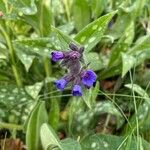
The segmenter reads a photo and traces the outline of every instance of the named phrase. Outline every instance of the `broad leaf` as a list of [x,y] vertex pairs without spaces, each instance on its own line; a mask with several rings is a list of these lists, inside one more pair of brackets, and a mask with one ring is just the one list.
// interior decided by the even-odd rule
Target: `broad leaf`
[[1,85],[0,88],[0,104],[1,120],[10,122],[9,121],[13,123],[17,123],[19,122],[23,124],[24,122],[25,120],[26,122],[27,117],[34,106],[35,105],[35,101],[29,96],[23,88],[17,88],[16,86],[12,85]]
[[[137,143],[134,139],[133,137],[131,140],[131,144],[127,143],[129,137],[126,138],[126,137],[110,135],[94,134],[96,135],[90,135],[85,137],[81,142],[82,150],[96,150],[94,149],[101,150],[115,150],[119,149],[123,150],[127,148],[126,146],[128,145],[129,149],[137,150]],[[142,138],[141,142],[143,143],[141,143],[142,149],[147,150],[149,150],[150,144],[144,140]]]
[[34,99],[36,99],[43,85],[43,82],[38,82],[33,85],[27,86],[26,85],[25,89],[28,94]]

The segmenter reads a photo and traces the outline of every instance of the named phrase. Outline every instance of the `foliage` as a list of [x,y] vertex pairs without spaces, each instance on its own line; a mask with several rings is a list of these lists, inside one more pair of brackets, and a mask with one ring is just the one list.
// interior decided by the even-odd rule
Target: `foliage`
[[[150,144],[150,70],[150,0],[128,0],[124,1],[120,0],[26,0],[1,0],[0,3],[0,117],[0,135],[3,139],[11,137],[15,139],[20,138],[29,150],[41,149],[48,150],[56,149],[67,150],[71,149],[80,150],[96,149],[100,150],[111,149],[118,149],[150,150]],[[52,62],[50,58],[50,53],[54,50],[60,50],[67,51],[71,42],[79,46],[84,46],[83,63],[96,72],[97,76],[97,81],[91,89],[83,91],[83,97],[74,97],[70,94],[70,87],[62,92],[56,90],[52,83],[65,73],[64,69],[59,69],[59,63]],[[5,143],[1,142],[0,149],[5,147]],[[9,130],[3,136],[2,134],[5,129]]]

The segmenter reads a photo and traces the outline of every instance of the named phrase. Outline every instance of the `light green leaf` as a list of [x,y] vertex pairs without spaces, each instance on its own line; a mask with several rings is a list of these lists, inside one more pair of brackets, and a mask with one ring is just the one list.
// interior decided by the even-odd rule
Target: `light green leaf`
[[124,77],[127,72],[135,65],[136,61],[136,59],[132,56],[130,56],[124,53],[122,53],[122,77]]
[[36,56],[30,55],[28,55],[22,51],[17,51],[17,55],[18,57],[25,67],[26,71],[28,72],[32,64],[35,57]]
[[74,26],[73,22],[69,22],[71,23],[67,23],[58,27],[56,27],[64,33],[68,35],[73,31],[74,27]]
[[52,127],[45,123],[43,124],[42,125],[40,129],[40,134],[42,145],[44,149],[44,150],[53,149],[55,146],[55,148],[58,147],[62,150],[63,150],[62,146],[60,145],[60,141]]
[[106,15],[101,17],[89,24],[84,28],[76,35],[74,39],[78,42],[84,45],[85,46],[85,50],[86,52],[90,51],[93,47],[95,47],[97,43],[101,40],[101,38],[103,35],[106,29],[108,24],[111,19],[117,12],[118,11],[113,11],[115,12],[112,12]]
[[67,35],[63,33],[63,32],[58,29],[54,27],[52,27],[52,32],[51,36],[55,37],[54,38],[54,44],[56,45],[56,49],[61,50],[59,49],[67,50],[68,48],[69,43],[73,42],[74,43],[78,45],[79,45],[77,42]]
[[97,82],[95,87],[93,87],[88,90],[87,89],[85,90],[83,95],[81,99],[83,99],[87,106],[91,109],[92,109],[93,104],[95,104],[96,99],[99,89],[99,82]]
[[136,41],[135,46],[130,49],[130,51],[128,51],[128,54],[136,55],[135,54],[139,51],[149,50],[148,49],[150,50],[150,35],[146,35],[146,36],[141,37]]
[[149,98],[148,94],[146,93],[144,89],[142,89],[139,85],[135,84],[127,84],[124,86],[132,90],[137,93],[144,98],[147,99]]
[[103,66],[102,65],[102,61],[98,54],[94,52],[88,52],[90,53],[86,53],[84,56],[84,59],[86,64],[90,63],[89,65],[89,69],[90,68],[95,71],[100,70]]
[[76,141],[72,139],[68,138],[60,141],[52,127],[45,123],[41,126],[40,134],[42,143],[44,150],[51,150],[57,148],[55,149],[66,150],[72,150],[70,149],[77,150],[81,150],[80,144]]
[[[49,57],[51,50],[54,49],[53,40],[52,38],[24,38],[26,39],[18,40],[13,41],[13,45],[18,56],[21,57],[20,54],[21,53],[25,53],[25,54],[33,56],[33,55],[36,56],[38,55],[43,56]],[[21,51],[23,52],[20,52]]]
[[40,129],[42,124],[46,122],[47,122],[48,118],[47,120],[47,113],[45,107],[45,102],[43,101],[39,101],[41,102],[38,102],[31,113],[31,114],[28,121],[26,135],[26,144],[28,149],[31,150],[41,150],[40,133]]
[[90,8],[88,4],[87,0],[81,0],[83,1],[79,0],[74,0],[73,3],[72,7],[74,8],[72,8],[73,12],[73,16],[75,23],[76,29],[79,31],[90,22]]
[[61,145],[63,149],[64,150],[82,150],[80,144],[76,141],[70,138],[67,138],[61,141]]
[[29,86],[27,86],[25,88],[26,92],[34,99],[36,99],[43,85],[43,82],[38,82],[33,85]]

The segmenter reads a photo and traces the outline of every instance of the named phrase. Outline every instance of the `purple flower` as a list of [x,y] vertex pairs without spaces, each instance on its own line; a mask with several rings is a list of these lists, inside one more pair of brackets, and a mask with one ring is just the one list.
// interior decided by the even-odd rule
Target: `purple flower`
[[57,80],[54,82],[56,86],[56,88],[60,90],[64,90],[65,87],[67,83],[68,82],[64,79],[60,79],[58,80]]
[[82,96],[82,90],[80,86],[78,85],[74,85],[72,91],[73,96]]
[[64,58],[64,56],[63,52],[55,51],[54,50],[51,54],[52,59],[55,63],[56,62]]
[[92,86],[93,86],[93,84],[96,80],[97,77],[95,73],[91,70],[87,70],[85,71],[84,71],[82,75],[81,80],[84,85],[89,88]]

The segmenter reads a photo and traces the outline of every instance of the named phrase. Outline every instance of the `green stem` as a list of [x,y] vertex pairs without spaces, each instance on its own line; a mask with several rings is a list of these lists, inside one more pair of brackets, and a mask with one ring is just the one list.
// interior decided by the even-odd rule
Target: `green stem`
[[69,23],[71,19],[70,18],[70,12],[68,4],[68,1],[66,0],[62,1],[64,2],[64,6],[65,8],[68,21]]
[[51,64],[49,60],[49,58],[45,57],[44,58],[44,65],[46,76],[47,77],[49,77],[51,74],[51,70],[50,67],[51,69]]
[[18,130],[23,130],[23,126],[14,124],[6,123],[0,122],[0,129],[3,128],[4,128],[11,130],[15,130],[13,129]]
[[4,36],[8,47],[11,59],[12,63],[12,68],[16,81],[16,82],[19,88],[20,87],[22,86],[22,82],[21,82],[19,74],[17,70],[17,65],[16,67],[15,59],[14,50],[9,36],[5,31],[5,30],[1,24],[0,26],[0,30]]

